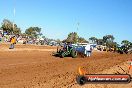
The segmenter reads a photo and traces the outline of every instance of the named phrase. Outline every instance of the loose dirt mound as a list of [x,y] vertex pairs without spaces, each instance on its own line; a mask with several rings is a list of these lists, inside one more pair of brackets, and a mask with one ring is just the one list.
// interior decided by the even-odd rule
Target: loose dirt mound
[[[132,55],[121,55],[116,53],[98,52],[93,52],[92,56],[88,58],[83,58],[79,57],[75,59],[74,59],[70,57],[63,58],[55,57],[50,54],[53,52],[49,51],[43,51],[35,50],[36,49],[43,49],[41,50],[48,49],[56,49],[55,47],[45,46],[35,46],[31,45],[26,46],[26,49],[30,49],[28,52],[28,50],[24,50],[25,45],[18,45],[17,47],[16,45],[16,51],[4,51],[0,50],[0,88],[46,88],[68,88],[72,87],[75,88],[77,84],[77,87],[81,87],[76,83],[75,78],[76,80],[77,71],[79,66],[84,66],[90,74],[91,73],[95,73],[103,71],[104,69],[108,69],[111,67],[126,61],[130,59],[132,56]],[[0,47],[1,47],[8,50],[8,45],[0,45]],[[17,51],[17,49],[24,49],[20,51]],[[31,50],[31,49],[35,49],[33,50]]]

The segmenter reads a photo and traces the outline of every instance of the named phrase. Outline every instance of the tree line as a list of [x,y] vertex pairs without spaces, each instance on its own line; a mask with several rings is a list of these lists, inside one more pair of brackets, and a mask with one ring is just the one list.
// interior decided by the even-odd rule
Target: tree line
[[41,28],[39,27],[30,27],[26,29],[24,33],[21,32],[21,29],[17,26],[18,25],[14,23],[7,19],[4,19],[2,23],[0,24],[2,25],[0,29],[2,29],[4,34],[5,33],[8,35],[19,35],[27,37],[25,36],[27,36],[31,38],[37,38],[38,35],[42,35],[41,30]]
[[[101,38],[102,39],[94,37],[90,37],[88,40],[84,38],[79,36],[77,33],[78,32],[72,32],[68,34],[67,38],[62,41],[61,42],[58,38],[56,41],[60,43],[63,42],[79,43],[87,43],[91,41],[91,42],[95,44],[102,45],[109,47],[115,47],[119,46],[119,44],[113,40],[115,40],[115,37],[112,35],[106,35]],[[9,35],[20,35],[26,37],[32,38],[32,39],[36,38],[40,35],[44,35],[41,33],[41,28],[39,27],[30,27],[26,29],[24,33],[22,33],[20,28],[17,26],[18,25],[14,23],[7,19],[4,19],[2,23],[1,24],[0,30],[1,29]],[[132,45],[132,44],[131,42],[127,40],[124,40],[120,43],[123,45]],[[44,38],[45,38],[45,36],[41,37]],[[53,38],[52,40],[54,40]]]
[[[85,38],[78,36],[79,35],[75,32],[70,32],[72,33],[69,33],[67,38],[64,40],[62,41],[64,42],[79,43],[93,43],[94,44],[106,46],[110,48],[118,47],[121,45],[119,44],[113,40],[115,40],[115,37],[112,35],[106,35],[104,36],[100,39],[101,38],[91,37],[87,40]],[[131,46],[132,48],[132,43],[130,41],[126,40],[122,40],[121,44],[125,46]]]

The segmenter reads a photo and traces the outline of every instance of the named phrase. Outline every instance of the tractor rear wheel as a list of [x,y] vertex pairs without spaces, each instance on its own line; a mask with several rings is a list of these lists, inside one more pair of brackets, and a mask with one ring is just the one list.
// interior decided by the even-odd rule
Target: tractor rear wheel
[[72,58],[76,58],[77,56],[77,52],[73,50],[72,49],[71,54]]

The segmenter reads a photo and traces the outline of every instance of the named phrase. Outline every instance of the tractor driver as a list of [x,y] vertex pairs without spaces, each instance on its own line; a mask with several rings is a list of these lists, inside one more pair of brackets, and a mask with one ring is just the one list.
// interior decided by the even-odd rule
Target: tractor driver
[[64,50],[68,51],[72,46],[70,42],[68,42],[64,44]]

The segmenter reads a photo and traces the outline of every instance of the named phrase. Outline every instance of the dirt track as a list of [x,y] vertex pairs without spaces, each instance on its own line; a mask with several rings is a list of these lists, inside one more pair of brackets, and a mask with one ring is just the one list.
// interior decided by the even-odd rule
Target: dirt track
[[63,59],[58,57],[54,57],[51,55],[52,53],[56,48],[56,47],[43,46],[25,45],[17,45],[15,50],[9,50],[8,47],[10,45],[0,45],[0,88],[64,88],[62,87],[67,88],[75,88],[77,84],[76,83],[75,79],[77,74],[78,67],[81,66],[85,67],[86,70],[90,73],[95,73],[105,70],[103,69],[108,69],[111,67],[131,59],[132,55],[121,55],[116,53],[98,52],[93,52],[92,56],[89,58],[83,58],[79,57],[75,59],[74,59],[70,57],[63,58]]

